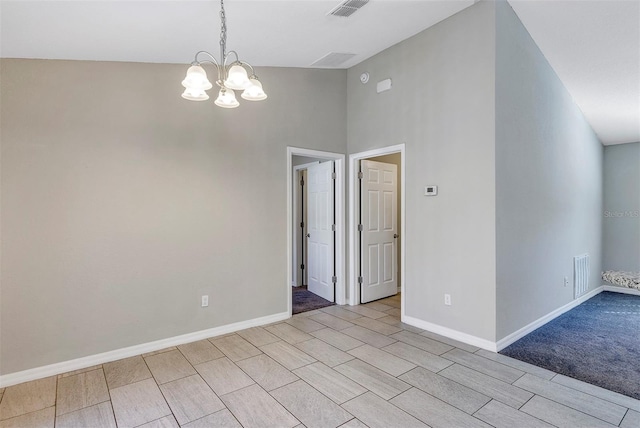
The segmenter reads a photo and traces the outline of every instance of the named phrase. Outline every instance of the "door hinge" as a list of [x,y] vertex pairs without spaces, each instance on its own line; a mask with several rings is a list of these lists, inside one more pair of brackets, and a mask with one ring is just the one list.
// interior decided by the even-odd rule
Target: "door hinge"
[[363,177],[363,173],[364,172],[360,171],[358,173],[358,179],[362,179]]
[[302,263],[300,267],[303,271],[305,269],[305,265],[303,264]]
[[358,224],[358,231],[362,232],[363,230],[363,226],[362,224]]
[[337,276],[332,276],[332,283],[337,283]]
[[337,174],[334,172],[332,172],[332,176],[331,176],[334,181],[337,177]]
[[364,277],[360,276],[357,278],[358,284],[362,284],[363,282],[363,278]]
[[301,228],[304,228],[304,222],[301,222],[300,225]]
[[304,184],[304,178],[301,178],[300,183],[301,186],[304,186],[305,182]]
[[336,231],[336,225],[334,224],[333,223],[331,227],[332,231]]

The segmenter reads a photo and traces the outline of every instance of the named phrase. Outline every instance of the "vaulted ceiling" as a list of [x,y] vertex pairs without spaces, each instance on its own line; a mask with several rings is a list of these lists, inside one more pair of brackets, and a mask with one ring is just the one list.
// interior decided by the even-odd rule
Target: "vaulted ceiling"
[[[197,50],[219,51],[219,3],[215,0],[160,1],[156,0],[66,1],[49,0],[29,1],[0,0],[0,53],[3,58],[30,58],[167,63],[190,63]],[[609,144],[640,141],[640,0],[509,0],[512,6],[603,142]],[[228,48],[238,51],[242,58],[258,66],[313,67],[315,62],[330,53],[356,54],[332,68],[348,68],[474,4],[474,0],[372,0],[348,18],[327,15],[341,0],[226,0],[225,5],[228,29]]]

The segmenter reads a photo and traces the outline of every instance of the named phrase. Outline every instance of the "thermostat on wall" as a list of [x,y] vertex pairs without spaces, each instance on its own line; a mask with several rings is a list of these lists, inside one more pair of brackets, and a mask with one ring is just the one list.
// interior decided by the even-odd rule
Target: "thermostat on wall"
[[424,195],[427,196],[433,196],[437,195],[438,191],[438,187],[434,185],[430,185],[432,186],[426,186],[424,189]]

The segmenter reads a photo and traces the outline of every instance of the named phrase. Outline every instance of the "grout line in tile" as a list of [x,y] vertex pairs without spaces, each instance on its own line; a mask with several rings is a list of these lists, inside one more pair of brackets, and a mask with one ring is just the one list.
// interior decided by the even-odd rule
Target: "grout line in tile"
[[623,416],[619,425],[617,426],[620,426],[628,414],[630,410],[628,407],[627,410],[626,410],[624,415]]
[[[520,406],[515,410],[521,411],[520,409],[526,405],[532,399],[538,395],[534,393],[533,395]],[[494,398],[491,399],[494,400]],[[500,400],[495,400],[498,401]]]
[[519,380],[520,379],[528,373],[525,372],[521,375],[515,380],[511,383],[512,385],[515,386],[517,385],[514,385],[513,384]]
[[115,411],[113,407],[113,404],[111,399],[110,390],[108,390],[109,396],[109,403],[111,410],[114,422],[116,425],[117,427],[117,421],[115,415]]
[[[595,395],[580,389],[576,389],[571,386],[563,384],[552,380],[561,375],[557,373],[548,381],[554,383],[554,384],[563,386],[568,388],[574,391],[588,395],[597,399],[605,401],[614,405],[626,408],[628,412],[629,408],[622,404],[616,403],[609,400],[600,396]],[[600,387],[610,392],[619,394],[628,398],[633,399],[633,397],[626,396],[626,395],[618,392],[606,389],[607,388]],[[598,387],[598,385],[593,384],[573,378],[574,379],[589,385],[596,387]],[[535,376],[534,373],[530,375]]]
[[[170,411],[172,416],[175,418],[175,415],[164,394],[160,385],[156,379],[153,375],[153,373],[147,363],[145,358],[143,358],[143,360],[148,369],[152,376],[151,379],[153,379],[164,400],[167,407]],[[187,360],[188,364],[193,368],[193,366]],[[199,375],[199,373],[195,369],[194,367],[194,371]],[[114,420],[115,418],[115,411],[114,413]],[[116,421],[116,426],[117,424],[117,419]],[[174,349],[178,349],[177,347]],[[164,417],[168,415],[163,416]]]
[[45,407],[41,409],[35,410],[8,418],[6,419],[0,420],[0,422],[6,423],[9,420],[21,417],[35,413],[51,408],[53,408],[54,414],[54,427],[55,425],[55,421],[57,418],[55,415],[55,410],[56,406],[55,404],[52,406]]
[[[527,374],[528,372],[508,365],[501,362],[490,359],[474,353],[472,354],[477,356],[481,358],[486,361],[498,364],[503,367],[507,369],[511,369],[520,371],[522,373],[513,383],[515,382],[523,376]],[[455,349],[461,349],[456,347]]]
[[[449,366],[442,369],[441,371],[453,366],[453,365],[457,364],[461,366],[465,367],[476,372],[489,377],[493,379],[518,388],[524,391],[524,389],[510,383],[506,381],[486,373],[464,364],[464,363],[459,362],[448,359],[444,354],[438,355],[442,358],[452,362],[453,364]],[[527,373],[525,372],[517,378],[514,382],[515,382]],[[507,367],[512,368],[503,364],[497,363]],[[459,348],[453,348],[456,349],[461,349]],[[483,359],[484,357],[479,356]],[[489,361],[494,361],[490,360],[486,359]]]
[[[58,378],[59,377],[55,376],[56,386],[55,390],[54,405],[54,428],[56,423],[58,415],[57,414],[57,408],[58,402],[57,404],[58,398],[58,384],[59,386]],[[106,382],[106,376],[105,378],[105,384]]]

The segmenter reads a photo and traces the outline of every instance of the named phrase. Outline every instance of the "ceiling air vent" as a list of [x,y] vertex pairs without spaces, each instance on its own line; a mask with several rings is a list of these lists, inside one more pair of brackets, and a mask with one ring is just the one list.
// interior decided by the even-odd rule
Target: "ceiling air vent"
[[330,68],[337,67],[357,55],[356,54],[350,53],[339,53],[331,52],[320,58],[310,65],[316,67],[323,67]]
[[338,5],[327,14],[342,17],[348,17],[350,16],[366,4],[367,4],[369,0],[345,0]]

